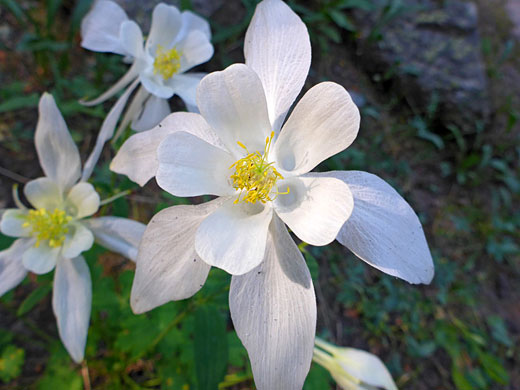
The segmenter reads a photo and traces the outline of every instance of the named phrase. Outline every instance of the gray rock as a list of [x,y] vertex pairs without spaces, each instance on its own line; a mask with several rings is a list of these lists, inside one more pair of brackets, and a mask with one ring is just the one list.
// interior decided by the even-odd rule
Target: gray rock
[[[355,17],[360,30],[360,52],[362,61],[369,71],[396,81],[395,86],[404,97],[414,106],[424,110],[435,96],[439,100],[438,117],[444,125],[456,125],[466,133],[475,132],[477,122],[486,122],[490,113],[485,68],[480,49],[480,39],[477,27],[478,21],[478,13],[475,4],[454,0],[444,1],[422,0],[398,0],[391,1],[379,0],[380,7],[377,12],[356,12]],[[384,5],[392,2],[392,7]]]
[[520,41],[520,1],[516,0],[508,0],[506,6],[510,19],[513,25],[512,32],[516,39]]

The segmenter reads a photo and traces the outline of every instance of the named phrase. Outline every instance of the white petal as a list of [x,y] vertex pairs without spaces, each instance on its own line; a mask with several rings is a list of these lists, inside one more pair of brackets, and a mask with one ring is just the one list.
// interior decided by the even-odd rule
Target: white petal
[[61,249],[60,247],[54,248],[49,247],[46,241],[40,242],[38,247],[32,246],[25,251],[22,257],[23,264],[26,269],[37,274],[44,274],[51,271],[55,266],[60,254]]
[[181,13],[175,6],[171,6],[163,3],[158,3],[153,10],[150,32],[147,39],[146,48],[151,50],[155,53],[157,45],[161,45],[164,49],[169,49],[170,45],[174,40],[178,34],[180,30],[182,22]]
[[159,98],[168,99],[172,97],[175,91],[169,85],[165,85],[163,80],[161,76],[152,72],[144,72],[140,74],[140,81],[144,88],[151,94]]
[[33,207],[37,209],[42,208],[49,210],[53,210],[61,206],[63,202],[63,194],[57,183],[53,180],[47,177],[43,177],[32,180],[25,185],[24,190],[24,194]]
[[365,351],[352,348],[339,348],[338,353],[339,363],[349,375],[371,386],[388,390],[398,390],[388,370],[380,359],[376,356]]
[[216,135],[203,118],[203,117],[197,114],[180,112],[176,112],[168,116],[154,129],[131,136],[121,147],[110,165],[110,169],[117,173],[126,175],[133,181],[142,186],[156,174],[158,166],[158,162],[156,157],[158,145],[169,135],[178,131],[191,133],[213,145],[222,145]]
[[355,139],[359,130],[360,118],[359,111],[346,90],[340,85],[330,82],[323,82],[310,89],[298,103],[285,124],[274,147],[275,160],[282,170],[294,176],[308,172],[321,162],[348,147]]
[[81,100],[80,103],[86,106],[93,106],[101,103],[110,98],[116,94],[124,88],[138,76],[138,63],[133,63],[132,65],[125,75],[120,79],[111,87],[105,92],[97,98],[90,101]]
[[272,207],[258,203],[253,205],[241,203],[236,205],[233,199],[228,199],[225,203],[202,222],[196,234],[195,241],[195,248],[200,257],[208,264],[222,269],[233,275],[240,275],[248,272],[260,264],[264,257],[269,224],[272,218]]
[[143,57],[143,42],[143,36],[140,28],[134,21],[128,20],[121,23],[120,30],[120,37],[121,45],[125,51],[125,53],[135,58],[139,58]]
[[260,390],[301,390],[312,360],[316,322],[316,301],[311,277],[303,257],[282,223],[277,220],[271,226],[264,262],[245,275],[232,277],[229,301],[232,320],[237,333],[248,352],[254,376],[256,388]]
[[132,310],[136,313],[142,313],[170,301],[189,298],[202,288],[206,280],[210,267],[196,254],[194,246],[195,234],[201,222],[222,203],[220,199],[200,205],[174,206],[161,211],[153,217],[147,227],[140,246],[136,266],[136,274],[132,288],[131,299]]
[[73,216],[79,219],[92,215],[99,209],[101,199],[91,183],[81,182],[72,187],[66,198],[67,210],[69,215]]
[[52,304],[54,313],[56,317],[59,333],[62,341],[70,355],[75,362],[79,363],[83,360],[90,318],[92,293],[92,289],[90,273],[87,265],[82,256],[71,259],[62,259],[57,265],[54,278],[53,297]]
[[235,189],[230,184],[230,177],[232,173],[230,167],[235,161],[231,154],[189,133],[177,132],[166,137],[161,143],[157,151],[158,167],[156,178],[158,185],[166,191],[176,196],[195,196],[208,194],[215,195],[231,195],[235,193]]
[[18,209],[8,209],[3,213],[0,225],[0,229],[1,233],[7,236],[14,237],[29,237],[31,232],[31,227],[23,227],[23,225],[26,221],[27,211],[22,210]]
[[252,152],[264,150],[265,140],[271,131],[264,92],[260,80],[254,71],[242,64],[234,64],[222,71],[211,73],[202,79],[197,90],[197,101],[201,114],[215,131],[229,150],[237,155],[243,156],[244,150],[237,145],[237,141],[241,142]]
[[283,1],[277,0],[262,1],[257,7],[246,34],[244,44],[244,52],[247,65],[257,73],[261,79],[267,100],[270,121],[275,131],[279,130],[289,109],[301,90],[307,77],[311,61],[311,49],[309,35],[306,27],[299,17]]
[[208,61],[213,55],[214,49],[208,37],[202,31],[194,30],[187,34],[186,38],[177,43],[176,47],[182,54],[180,64],[179,73],[183,73],[192,68]]
[[81,181],[86,181],[90,176],[101,154],[104,144],[113,136],[116,125],[130,95],[137,86],[140,81],[135,80],[119,98],[109,112],[103,122],[97,138],[94,148],[85,163],[83,172],[81,177]]
[[146,226],[140,222],[124,218],[116,217],[101,217],[99,218],[91,218],[82,222],[91,230],[94,235],[96,242],[108,249],[124,256],[135,262],[137,255],[137,250]]
[[207,74],[205,73],[187,73],[185,74],[178,74],[173,76],[169,84],[173,89],[175,94],[179,95],[184,102],[188,106],[197,106],[196,97],[196,91],[201,79]]
[[81,164],[78,150],[68,130],[65,122],[52,96],[48,93],[44,93],[41,98],[39,104],[39,117],[37,127],[35,134],[35,144],[40,163],[45,175],[57,183],[63,191],[68,189],[79,179],[81,170]]
[[62,252],[62,256],[66,259],[72,259],[78,256],[83,252],[91,248],[94,243],[94,234],[82,223],[77,222],[69,224],[69,232],[67,235],[63,244]]
[[305,176],[292,178],[282,181],[279,186],[279,192],[285,191],[289,187],[289,194],[278,196],[274,202],[276,213],[300,239],[312,245],[326,245],[334,240],[341,228],[352,212],[354,205],[352,194],[348,186],[343,181],[332,178],[309,176]]
[[135,131],[142,131],[149,130],[158,125],[164,118],[170,114],[170,107],[167,100],[162,98],[157,97],[151,94],[146,101],[143,109],[139,116],[132,121],[132,129]]
[[412,283],[430,283],[434,274],[434,268],[432,259],[420,221],[411,207],[391,186],[378,177],[369,173],[356,171],[336,171],[326,173],[326,175],[335,177],[347,183],[353,195],[355,206],[351,216],[344,225],[338,235],[337,240],[348,248],[361,259],[380,270],[390,275],[398,277]]
[[101,0],[95,2],[91,10],[83,19],[81,25],[81,31],[82,39],[81,46],[89,50],[100,52],[111,52],[123,55],[126,54],[121,45],[119,34],[121,24],[128,19],[126,13],[119,5],[112,1]]
[[180,40],[181,39],[186,36],[190,31],[194,30],[198,30],[202,32],[207,38],[209,42],[211,39],[211,35],[210,26],[207,20],[197,15],[190,11],[182,11],[182,26],[181,30],[178,35]]
[[10,290],[14,288],[25,278],[27,271],[23,265],[22,260],[22,256],[25,251],[31,244],[31,240],[18,239],[9,248],[0,252],[0,297]]

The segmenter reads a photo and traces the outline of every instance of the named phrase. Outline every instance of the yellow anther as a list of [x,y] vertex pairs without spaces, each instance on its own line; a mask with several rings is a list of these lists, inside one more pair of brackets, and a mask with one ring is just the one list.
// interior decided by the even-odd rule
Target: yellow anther
[[154,66],[154,74],[160,74],[164,80],[167,80],[180,70],[180,61],[182,54],[174,48],[169,50],[165,50],[161,45],[157,45],[156,54],[153,66]]
[[22,226],[26,228],[31,228],[31,235],[37,239],[34,247],[39,247],[41,241],[48,241],[48,245],[52,248],[60,247],[62,245],[69,230],[68,225],[72,218],[66,214],[64,210],[56,209],[51,213],[50,213],[44,208],[33,210],[29,210],[25,221]]
[[279,194],[289,194],[289,188],[287,188],[287,192],[281,193],[276,192],[274,199],[271,195],[272,190],[278,179],[283,179],[283,177],[272,164],[267,162],[271,144],[275,133],[273,131],[267,139],[263,155],[258,152],[251,153],[247,150],[246,146],[239,141],[236,142],[240,147],[246,150],[247,155],[233,164],[230,168],[235,167],[235,172],[231,177],[234,188],[240,191],[239,195],[234,204],[242,201],[250,203],[273,201]]

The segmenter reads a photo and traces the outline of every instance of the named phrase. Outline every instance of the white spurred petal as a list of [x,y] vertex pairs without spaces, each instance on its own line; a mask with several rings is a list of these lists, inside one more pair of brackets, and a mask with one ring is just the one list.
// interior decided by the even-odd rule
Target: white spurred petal
[[117,139],[128,126],[131,122],[139,118],[144,108],[144,104],[151,95],[142,85],[137,90],[137,91],[132,98],[126,109],[122,119],[119,123],[119,125],[114,136]]
[[142,186],[156,174],[158,166],[158,161],[156,157],[158,145],[169,135],[179,131],[191,133],[213,145],[222,146],[217,136],[209,126],[202,116],[193,113],[177,112],[168,116],[154,129],[131,136],[122,146],[111,163],[110,168],[114,172],[126,175],[132,180]]
[[221,196],[234,194],[235,190],[229,183],[232,172],[229,167],[236,161],[230,153],[203,140],[190,133],[177,132],[166,137],[161,143],[157,151],[157,158],[159,162],[156,178],[158,185],[166,191],[176,196],[196,196],[208,194]]
[[63,202],[63,192],[55,181],[47,177],[43,177],[32,180],[25,185],[24,190],[24,195],[35,209],[44,208],[49,210],[53,210],[56,208],[61,206]]
[[135,80],[119,98],[111,109],[103,122],[96,141],[94,148],[85,163],[83,172],[81,177],[81,181],[87,181],[91,174],[100,156],[105,143],[114,135],[114,130],[129,97],[138,84],[138,80]]
[[132,288],[131,299],[132,310],[136,313],[145,312],[172,300],[179,300],[189,298],[203,287],[210,269],[209,265],[202,261],[195,251],[195,234],[201,222],[222,203],[220,199],[200,205],[174,206],[163,210],[154,216],[147,227],[140,246],[136,266],[136,274]]
[[[22,257],[23,264],[26,269],[37,274],[44,274],[51,271],[55,267],[56,263],[60,257],[61,247],[53,248],[49,247],[46,241],[41,241],[37,247],[33,245],[28,248],[24,253]],[[31,240],[33,244],[35,241]]]
[[207,20],[197,15],[190,11],[182,11],[182,26],[181,30],[178,35],[180,40],[186,36],[190,31],[194,30],[198,30],[204,33],[204,34],[210,42],[211,38],[211,33],[210,26]]
[[90,273],[84,258],[80,256],[73,259],[61,259],[57,265],[54,278],[52,307],[56,317],[60,337],[67,350],[74,361],[79,363],[83,360],[88,330],[91,309],[92,289]]
[[275,219],[271,227],[264,261],[256,268],[244,275],[232,277],[229,301],[232,320],[237,333],[248,352],[254,376],[256,388],[260,390],[301,390],[312,360],[316,322],[316,301],[311,276],[301,253],[281,222]]
[[81,31],[82,39],[81,46],[89,50],[100,52],[111,52],[123,55],[126,54],[121,45],[119,32],[121,24],[128,19],[126,13],[119,5],[112,1],[101,0],[95,2],[93,7],[87,15],[83,19],[81,25]]
[[137,255],[137,250],[146,226],[140,222],[124,218],[116,217],[100,217],[98,218],[93,218],[83,221],[83,222],[94,235],[96,242],[106,248],[112,251],[120,254],[135,262]]
[[140,28],[134,21],[128,20],[121,23],[120,30],[120,38],[121,44],[126,53],[127,54],[137,59],[143,57],[144,48],[143,43],[144,45],[143,36]]
[[149,95],[148,99],[145,101],[144,106],[139,116],[136,117],[132,122],[132,129],[136,131],[144,131],[149,130],[158,125],[164,118],[170,114],[170,107],[168,101],[165,99],[157,97],[153,95]]
[[139,63],[134,62],[130,68],[124,76],[120,79],[111,87],[97,98],[89,101],[81,100],[80,103],[86,106],[93,106],[101,103],[115,95],[129,84],[138,77],[139,71]]
[[196,91],[201,79],[207,74],[204,73],[187,73],[183,74],[178,74],[173,77],[168,83],[173,89],[175,94],[179,95],[188,107],[197,105],[196,98]]
[[354,197],[354,209],[351,216],[344,225],[338,235],[337,240],[348,248],[360,258],[383,272],[400,278],[412,283],[430,283],[434,274],[433,262],[421,224],[416,214],[407,202],[386,182],[373,174],[357,171],[335,171],[324,174],[335,177],[347,183]]
[[236,142],[240,141],[247,147],[251,153],[264,150],[265,142],[271,131],[264,92],[261,82],[257,74],[245,65],[241,64],[234,64],[222,71],[211,73],[202,79],[197,90],[197,101],[199,109],[202,115],[218,135],[227,148],[236,155],[242,157],[245,152]]
[[333,241],[341,228],[352,212],[354,205],[352,194],[347,184],[338,179],[314,176],[310,175],[292,178],[279,182],[278,192],[285,192],[289,186],[289,194],[279,195],[274,202],[276,213],[300,239],[312,245],[325,245]]
[[93,215],[99,209],[100,203],[100,199],[99,195],[90,183],[82,182],[73,186],[67,195],[67,196],[65,201],[69,212],[68,214],[79,219]]
[[241,275],[250,271],[263,261],[266,245],[268,227],[272,217],[272,208],[259,202],[253,205],[244,203],[234,204],[234,199],[231,198],[202,222],[198,229],[195,239],[195,248],[200,257],[208,264],[222,269],[233,275]]
[[170,45],[174,40],[178,34],[181,28],[182,20],[180,11],[175,6],[171,6],[163,3],[158,3],[153,10],[150,32],[147,38],[146,48],[151,50],[155,53],[158,44],[164,48],[168,50]]
[[23,253],[31,244],[31,240],[23,239],[18,239],[7,249],[0,251],[0,297],[10,290],[14,288],[25,278],[27,271],[23,265],[22,260]]
[[94,236],[92,232],[82,223],[78,222],[73,223],[69,224],[69,232],[66,237],[62,249],[62,256],[66,259],[72,259],[78,256],[83,252],[91,248],[94,243]]
[[62,190],[67,190],[79,179],[81,171],[81,164],[78,150],[68,130],[65,122],[52,96],[48,93],[44,93],[41,98],[39,104],[39,117],[35,137],[35,144],[40,163],[45,175],[57,183]]
[[283,1],[277,0],[263,1],[258,5],[245,37],[244,48],[246,64],[258,74],[262,82],[266,97],[270,120],[274,130],[279,130],[289,109],[304,85],[311,64],[311,49],[309,35],[306,27],[300,18]]
[[19,209],[7,209],[2,215],[0,225],[0,229],[1,233],[7,236],[14,237],[29,237],[31,232],[31,228],[23,226],[26,221],[27,211]]
[[298,103],[285,124],[274,147],[274,159],[282,170],[291,175],[298,175],[308,172],[321,162],[348,147],[355,139],[359,130],[360,118],[359,111],[346,90],[338,84],[330,82],[323,82],[310,89]]
[[210,41],[204,32],[198,30],[194,30],[187,33],[186,37],[181,41],[176,44],[176,47],[182,55],[180,61],[179,73],[183,73],[192,68],[208,61],[213,55],[214,49]]

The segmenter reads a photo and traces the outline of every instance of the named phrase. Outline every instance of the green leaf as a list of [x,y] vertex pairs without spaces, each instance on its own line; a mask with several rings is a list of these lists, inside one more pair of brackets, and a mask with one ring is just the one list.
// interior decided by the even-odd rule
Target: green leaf
[[2,4],[11,11],[15,17],[18,21],[19,22],[23,24],[25,22],[26,16],[25,11],[19,6],[17,1],[11,0],[0,0],[0,4]]
[[14,345],[8,345],[2,352],[0,359],[0,380],[6,383],[18,377],[21,373],[22,366],[24,362],[25,353],[23,349],[19,348]]
[[37,304],[45,298],[51,290],[51,285],[47,284],[38,287],[27,296],[27,298],[22,302],[17,311],[17,316],[22,316],[28,312]]
[[37,106],[39,99],[37,93],[33,93],[27,96],[16,96],[4,101],[0,104],[0,113],[17,110],[24,108],[32,108]]
[[452,366],[452,378],[457,389],[458,390],[473,390],[473,386],[466,378],[464,374],[455,363]]
[[331,18],[335,24],[344,29],[352,32],[356,30],[356,28],[354,25],[346,15],[342,12],[338,10],[334,9],[328,11],[328,13]]
[[479,353],[479,359],[483,366],[485,371],[491,379],[498,383],[505,385],[509,382],[509,376],[507,372],[502,364],[496,357],[486,353]]
[[38,390],[83,390],[83,382],[64,347],[58,341],[52,345],[50,352],[50,357],[47,363],[44,374],[38,382],[37,387]]
[[195,313],[194,336],[194,358],[199,390],[217,390],[219,382],[223,380],[227,366],[228,358],[228,347],[226,329],[226,322],[214,305],[207,305],[198,307]]
[[319,365],[313,364],[307,377],[304,385],[303,390],[316,390],[331,389],[331,376],[328,371]]

